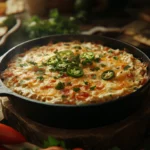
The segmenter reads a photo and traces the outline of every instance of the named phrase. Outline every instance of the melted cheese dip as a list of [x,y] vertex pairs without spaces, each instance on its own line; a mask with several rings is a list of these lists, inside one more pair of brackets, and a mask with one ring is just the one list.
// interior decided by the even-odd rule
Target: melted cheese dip
[[48,103],[61,104],[70,104],[74,105],[94,103],[109,101],[113,100],[119,97],[124,96],[133,92],[140,88],[148,80],[147,71],[147,64],[142,63],[141,61],[135,58],[132,54],[128,53],[124,50],[114,49],[96,43],[86,42],[73,41],[69,42],[49,43],[48,45],[39,47],[35,47],[23,53],[17,55],[9,62],[6,70],[1,74],[4,84],[8,87],[13,91],[19,94],[29,98]]

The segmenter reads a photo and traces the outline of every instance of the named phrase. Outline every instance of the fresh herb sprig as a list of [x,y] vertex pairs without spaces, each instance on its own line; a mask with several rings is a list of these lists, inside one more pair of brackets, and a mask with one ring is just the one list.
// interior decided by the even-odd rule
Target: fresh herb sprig
[[9,27],[8,28],[8,29],[12,28],[16,23],[16,18],[12,15],[8,16],[7,16],[1,24],[0,22],[0,27],[3,26]]
[[49,136],[47,140],[43,142],[45,143],[44,144],[43,147],[46,148],[47,148],[51,146],[59,146],[63,148],[66,148],[66,145],[64,141],[63,140],[59,140],[53,137]]
[[49,18],[44,20],[37,16],[34,16],[24,22],[24,25],[23,25],[26,32],[30,39],[31,38],[35,38],[52,34],[74,34],[79,33],[79,29],[78,25],[77,25],[74,17],[65,17],[60,14],[57,9],[53,9],[50,11]]

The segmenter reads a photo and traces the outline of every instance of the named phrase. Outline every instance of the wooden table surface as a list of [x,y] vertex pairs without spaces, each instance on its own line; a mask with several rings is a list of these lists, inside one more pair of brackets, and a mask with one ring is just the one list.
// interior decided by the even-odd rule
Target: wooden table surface
[[[131,17],[131,16],[126,15],[123,17],[120,16],[118,17],[115,16],[110,18],[109,17],[105,18],[102,18],[98,20],[93,20],[88,24],[84,25],[86,24],[81,25],[81,29],[82,31],[86,31],[96,26],[111,27],[115,27],[119,28],[124,29],[123,32],[97,32],[93,34],[95,34],[107,36],[115,38],[126,42],[130,43],[139,48],[144,52],[150,57],[150,46],[147,45],[135,40],[135,36],[140,34],[143,35],[147,29],[149,31],[148,25],[149,27],[150,23],[140,19]],[[0,56],[4,54],[4,53],[12,47],[18,44],[27,40],[28,40],[28,38],[22,34],[22,30],[21,28],[18,30],[10,36],[7,40],[5,44],[0,47]],[[140,147],[143,147],[144,144],[150,143],[150,128],[148,128],[145,134],[145,140],[141,142]],[[24,15],[23,13],[20,17],[24,19]],[[6,119],[2,121],[5,123],[7,123]],[[150,123],[149,121],[149,125],[150,127]],[[147,35],[146,36],[147,38]]]

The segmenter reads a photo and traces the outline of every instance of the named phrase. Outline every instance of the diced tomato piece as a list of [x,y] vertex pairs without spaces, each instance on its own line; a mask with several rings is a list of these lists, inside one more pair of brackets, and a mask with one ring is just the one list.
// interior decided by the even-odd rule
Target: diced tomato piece
[[62,75],[62,78],[67,77],[69,76],[65,73]]
[[141,70],[140,74],[143,76],[146,74],[146,70]]
[[80,100],[84,100],[89,97],[89,93],[86,92],[82,92],[77,95],[76,96],[77,99]]
[[96,88],[100,90],[104,88],[104,86],[101,82],[97,82],[96,87]]
[[56,82],[56,80],[54,79],[52,79],[51,82]]
[[44,90],[45,89],[53,88],[52,87],[51,85],[46,85],[41,87],[39,88]]
[[71,98],[72,99],[74,100],[75,98],[75,92],[73,92]]
[[65,88],[62,92],[63,92],[64,95],[68,95],[70,93],[70,89]]
[[141,81],[141,85],[144,85],[147,81],[147,79],[145,78]]
[[104,47],[104,50],[108,51],[110,48],[108,47]]
[[129,74],[128,72],[127,77],[132,78],[134,77],[134,74],[130,73]]
[[59,46],[64,45],[62,44],[64,43],[60,42],[56,44],[58,45],[56,46]]
[[84,90],[88,90],[90,88],[89,85],[87,85],[83,87],[86,89]]
[[5,77],[10,77],[14,75],[12,74],[14,73],[7,71],[2,75]]

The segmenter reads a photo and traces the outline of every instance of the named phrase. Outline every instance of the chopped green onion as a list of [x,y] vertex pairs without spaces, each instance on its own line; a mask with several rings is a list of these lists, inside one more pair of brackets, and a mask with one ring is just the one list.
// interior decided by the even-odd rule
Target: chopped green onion
[[60,90],[64,89],[65,85],[63,82],[59,82],[55,87],[55,89]]
[[42,76],[38,76],[37,79],[41,81],[45,80],[44,79],[44,77]]
[[71,82],[67,82],[66,84],[67,86],[71,86],[72,85]]
[[97,67],[93,67],[95,68],[91,68],[90,70],[93,71],[97,71],[101,68]]
[[124,70],[128,70],[131,66],[127,65],[124,67]]
[[72,48],[78,49],[82,49],[81,46],[75,46]]
[[83,82],[85,83],[83,84],[88,85],[88,82],[86,81]]
[[118,60],[118,57],[116,56],[112,57],[116,60]]
[[97,86],[94,86],[90,87],[90,90],[94,90],[96,87]]
[[33,61],[29,61],[29,63],[33,65],[37,65],[37,63]]
[[24,64],[20,64],[20,67],[28,66],[27,65],[25,62]]
[[78,92],[80,91],[80,88],[76,87],[75,88],[74,86],[73,91]]
[[66,95],[62,95],[62,97],[63,99],[69,97]]
[[100,63],[101,67],[106,67],[106,65],[105,64],[101,64]]

